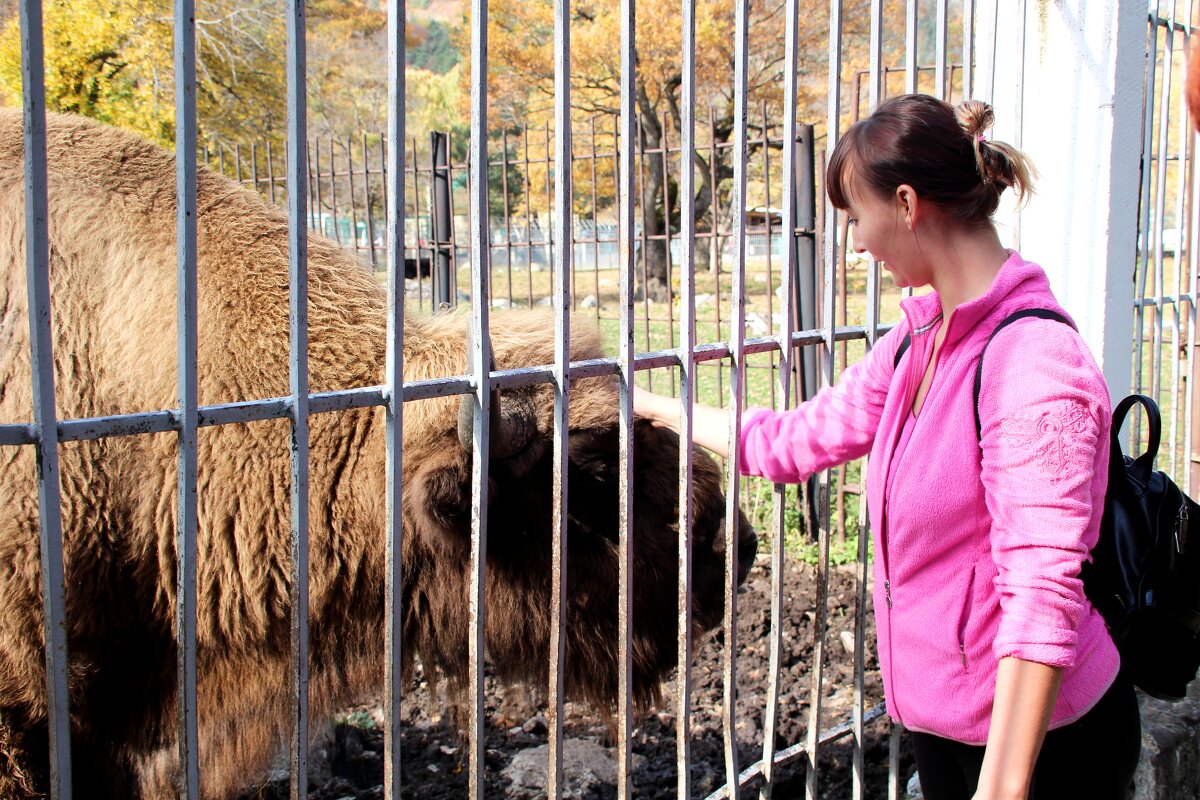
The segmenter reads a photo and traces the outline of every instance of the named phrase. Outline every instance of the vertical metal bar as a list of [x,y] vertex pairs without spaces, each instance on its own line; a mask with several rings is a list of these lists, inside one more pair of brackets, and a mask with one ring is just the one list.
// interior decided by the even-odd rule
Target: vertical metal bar
[[[870,17],[869,73],[868,105],[872,112],[880,101],[883,89],[882,84],[882,49],[883,27],[883,0],[871,0]],[[856,111],[859,101],[857,91],[855,97],[855,105]]]
[[326,230],[325,222],[322,216],[323,212],[321,185],[322,176],[320,164],[320,141],[314,138],[313,145],[313,159],[316,171],[316,184],[315,201],[317,208],[316,218],[317,220],[316,229],[321,235],[333,238],[337,235]]
[[[680,403],[678,535],[678,664],[676,678],[677,797],[682,800],[690,797],[690,762],[692,627],[691,567],[692,563],[692,468],[695,314],[695,167],[693,163],[695,127],[695,0],[682,0],[682,80],[680,92],[681,121],[680,178],[681,252],[680,286],[682,297],[680,316]],[[669,254],[670,227],[668,217],[667,234],[667,250]]]
[[[771,182],[770,147],[768,131],[769,121],[765,100],[760,103],[760,114],[762,134],[764,204],[769,210],[772,196]],[[773,287],[773,264],[772,251],[769,245],[772,237],[773,215],[767,213],[765,225],[765,235],[767,243],[766,254],[766,286]],[[767,322],[770,334],[776,333],[774,328],[773,293],[768,290],[766,299],[767,305]],[[773,406],[777,401],[776,391],[779,381],[772,381],[770,385],[770,401]],[[768,357],[769,361],[768,370],[778,370],[775,352],[771,352]]]
[[[1015,74],[1014,130],[1012,144],[1018,149],[1022,148],[1023,128],[1025,50],[1027,19],[1027,0],[1018,0],[1017,21],[1017,33],[1014,44],[1014,49],[1017,55],[1017,67]],[[1014,217],[1012,232],[1014,249],[1021,250],[1021,223],[1022,207],[1018,204]]]
[[[1194,481],[1196,411],[1200,408],[1196,402],[1196,384],[1200,369],[1196,362],[1198,266],[1200,266],[1200,249],[1197,245],[1197,239],[1200,235],[1200,178],[1197,174],[1197,139],[1195,131],[1195,122],[1188,115],[1188,105],[1183,103],[1185,137],[1188,147],[1188,197],[1187,258],[1188,280],[1187,330],[1186,355],[1189,372],[1188,390],[1185,395],[1186,411],[1185,416],[1183,485],[1188,487],[1188,493],[1193,496],[1197,493]],[[1189,0],[1187,16],[1187,36],[1193,35],[1194,4]],[[1184,74],[1188,74],[1191,55],[1190,48],[1184,47]]]
[[[796,138],[799,0],[787,0],[785,7],[785,68],[784,83],[785,111],[783,145],[783,164],[784,262],[782,278],[783,296],[786,305],[780,337],[780,365],[777,373],[779,408],[789,407],[792,367],[795,355],[791,342],[791,332],[794,319],[794,292],[791,285],[795,273],[797,250],[795,239],[797,203],[795,182],[792,178],[796,173]],[[767,696],[763,732],[763,784],[760,795],[764,800],[770,797],[774,787],[775,767],[774,761],[778,724],[780,669],[782,659],[784,583],[784,547],[786,488],[778,483],[772,486],[772,525],[774,533],[771,556],[771,623]],[[831,47],[838,48],[836,54],[830,49],[831,65],[840,59],[840,41],[835,44],[831,38]],[[831,131],[836,135],[836,113]],[[768,225],[768,254],[770,250],[770,229]]]
[[[806,751],[809,761],[806,771],[806,784],[809,797],[816,797],[819,780],[818,747],[822,702],[823,661],[827,608],[829,540],[829,505],[828,490],[832,474],[827,470],[821,484],[819,496],[820,527],[818,537],[818,551],[812,662],[811,669],[811,693]],[[825,199],[825,264],[824,299],[826,335],[824,349],[827,383],[832,383],[836,350],[834,345],[836,265],[838,244],[836,240],[837,210]],[[829,84],[826,157],[831,156],[839,137],[841,68],[842,0],[832,0],[830,14]]]
[[256,193],[260,193],[257,158],[257,143],[251,143],[251,168],[252,188]]
[[[1183,405],[1180,391],[1181,367],[1180,360],[1182,323],[1183,267],[1186,262],[1184,236],[1186,229],[1184,222],[1187,166],[1188,162],[1188,121],[1186,109],[1186,81],[1180,81],[1177,137],[1175,209],[1174,213],[1176,236],[1174,247],[1173,265],[1175,281],[1172,308],[1171,352],[1171,415],[1169,425],[1169,441],[1170,445],[1168,473],[1178,477],[1177,460],[1180,454],[1178,428]],[[1183,38],[1180,62],[1181,74],[1187,75],[1187,46],[1186,33]],[[1173,6],[1172,17],[1176,14]]]
[[[421,221],[420,200],[421,196],[416,137],[411,138],[411,157],[413,185],[414,237],[413,243],[416,256],[418,285],[420,277],[420,260],[422,252],[421,241]],[[430,244],[429,251],[430,274],[432,275],[436,258],[436,246],[433,234],[433,225],[432,208],[430,208],[427,230]],[[407,245],[405,227],[402,226],[397,233],[402,238],[397,253],[401,267],[403,266]],[[399,177],[397,200],[403,203],[406,190],[403,177]],[[384,191],[384,203],[385,219],[388,212],[388,192]],[[402,287],[405,274],[401,268],[400,276]],[[432,195],[432,169],[430,175],[430,195]],[[420,299],[418,290],[418,308],[420,308]],[[385,165],[385,186],[387,170]]]
[[289,592],[291,607],[291,682],[292,686],[291,733],[291,800],[306,800],[308,784],[308,638],[309,482],[307,253],[306,202],[303,180],[306,157],[306,24],[304,0],[287,0],[288,140],[287,145],[288,221],[290,287],[289,298],[289,382],[291,410],[291,547],[292,561]]
[[534,246],[530,218],[530,196],[531,182],[529,178],[529,129],[527,123],[522,128],[523,174],[523,188],[525,235],[527,248],[527,301],[529,306],[533,308],[533,278],[532,280]]
[[354,170],[352,161],[353,151],[353,140],[347,135],[346,148],[347,172],[349,195],[349,200],[351,208],[351,239],[353,243],[353,250],[357,256],[360,248],[357,224],[357,202],[355,189]]
[[320,233],[317,227],[317,219],[314,212],[314,206],[312,199],[314,188],[314,174],[311,149],[306,155],[307,179],[307,184],[308,212],[309,228]]
[[[748,143],[747,138],[748,108],[748,54],[749,0],[738,0],[735,9],[733,186],[731,190],[733,261],[733,273],[730,342],[731,356],[727,474],[726,478],[724,632],[723,655],[723,709],[725,778],[729,797],[735,799],[741,796],[739,785],[739,758],[736,732],[737,668],[737,607],[739,522],[740,464],[738,444],[742,413],[745,372],[744,349],[745,327],[745,240]],[[717,156],[714,137],[709,165],[714,163]],[[712,233],[715,238],[717,216],[714,207]],[[788,150],[788,133],[785,127],[784,150]],[[718,278],[715,293],[721,292]],[[788,167],[785,156],[785,175]]]
[[962,77],[961,100],[965,102],[973,97],[974,81],[974,58],[973,53],[975,34],[975,0],[963,0],[963,18],[962,22],[963,34],[962,63]]
[[338,243],[342,243],[342,238],[339,228],[337,191],[336,180],[336,152],[332,135],[328,140],[328,145],[330,172],[329,176],[330,180],[330,193],[331,213],[334,233],[333,237]]
[[634,437],[633,432],[634,348],[634,274],[635,266],[634,243],[634,168],[636,137],[635,97],[636,69],[636,0],[620,0],[620,128],[618,154],[618,195],[620,283],[620,335],[618,349],[620,389],[619,462],[618,513],[619,517],[618,658],[618,730],[617,788],[619,800],[628,800],[632,793],[632,653],[633,495]]
[[[366,228],[372,268],[377,268],[377,262],[373,215],[371,205],[369,156],[366,132],[361,134],[361,151],[363,162],[363,178],[365,190],[366,214]],[[419,248],[417,252],[418,266],[420,259],[420,253]],[[415,215],[419,223],[419,209]],[[403,151],[403,140],[398,145]]]
[[[1147,274],[1149,266],[1150,226],[1150,201],[1153,147],[1154,93],[1156,78],[1158,31],[1156,25],[1151,23],[1148,32],[1145,91],[1144,96],[1141,170],[1140,205],[1141,217],[1139,223],[1140,239],[1136,274],[1137,282],[1135,297],[1134,376],[1134,385],[1142,392],[1144,385],[1143,354],[1144,346],[1145,304]],[[1132,443],[1136,449],[1140,441],[1140,426],[1131,426]]]
[[597,161],[595,115],[589,117],[590,145],[590,170],[591,174],[590,199],[590,204],[592,228],[592,252],[594,287],[596,301],[595,312],[597,328],[600,327],[601,292],[599,270],[600,251],[599,246],[599,231],[597,215]]
[[403,418],[404,273],[405,87],[405,0],[389,0],[387,5],[388,25],[388,109],[384,193],[386,205],[384,238],[387,279],[387,330],[385,379],[387,388],[386,425],[386,486],[387,530],[386,551],[384,703],[385,713],[384,746],[384,800],[399,800],[401,792],[402,611],[401,607],[403,518],[402,508]]
[[22,99],[24,123],[24,168],[26,265],[34,422],[38,491],[40,564],[42,581],[49,740],[50,798],[71,798],[71,768],[69,700],[67,676],[68,657],[63,566],[62,523],[55,390],[55,370],[52,346],[49,262],[43,24],[41,0],[24,0],[20,6],[20,28],[22,43]]
[[[648,250],[650,243],[648,231],[647,218],[654,211],[648,208],[646,190],[646,165],[647,155],[645,133],[639,121],[634,127],[638,156],[638,181],[639,207],[641,212],[642,222],[639,239],[641,257],[640,261],[642,286],[642,315],[645,322],[643,333],[644,346],[647,351],[651,350],[651,330],[649,305],[650,301],[648,279]],[[648,389],[653,390],[653,371],[647,371],[646,376]],[[669,220],[669,215],[664,210],[664,219]]]
[[508,183],[508,165],[507,128],[501,128],[502,155],[501,162],[501,179],[505,237],[505,256],[507,297],[510,307],[512,304],[512,237],[511,216],[507,191]]
[[936,96],[943,100],[949,100],[950,94],[947,81],[948,43],[948,0],[937,0],[936,13],[936,30],[935,34],[936,50],[936,62],[935,66],[936,82]]
[[471,694],[469,710],[469,798],[481,800],[484,792],[484,650],[486,615],[485,594],[487,531],[490,395],[490,367],[492,356],[489,332],[489,282],[490,270],[487,132],[487,79],[488,65],[487,38],[488,0],[471,0],[471,57],[469,170],[470,242],[473,261],[471,317],[474,335],[471,342],[473,376],[475,384],[472,471],[470,631],[468,688]]
[[900,738],[902,731],[902,727],[898,724],[892,724],[888,739],[888,800],[900,800],[900,784],[899,762]]
[[570,106],[570,0],[554,0],[555,183],[554,212],[554,237],[556,244],[554,263],[555,362],[553,371],[555,384],[553,465],[550,647],[548,712],[549,734],[548,795],[555,800],[562,797],[562,768],[563,662],[566,639],[568,514],[568,438],[570,330],[572,256],[573,164]]
[[179,796],[191,800],[199,796],[196,672],[196,643],[197,471],[197,219],[196,109],[195,82],[195,0],[176,0],[174,9],[175,119],[177,217],[176,222],[177,278],[177,379],[180,426],[177,442],[178,466],[176,544],[177,572],[176,616],[178,711]]
[[[918,76],[917,65],[917,24],[918,0],[907,0],[905,17],[906,21],[905,54],[905,92],[911,94],[917,91]],[[826,147],[827,152],[832,153],[832,145]]]
[[234,147],[235,157],[236,180],[240,187],[243,183],[243,173],[240,148],[240,144],[235,143],[235,149]]
[[1155,291],[1154,320],[1151,333],[1152,345],[1150,362],[1151,372],[1150,395],[1161,407],[1162,331],[1165,295],[1164,278],[1164,258],[1162,237],[1167,183],[1167,159],[1169,144],[1170,114],[1174,31],[1169,23],[1164,28],[1163,66],[1161,82],[1159,86],[1159,114],[1157,130],[1158,139],[1155,171],[1156,177],[1156,190],[1152,231],[1145,232],[1154,245],[1154,287]]
[[267,158],[268,186],[270,200],[273,205],[276,201],[275,191],[276,187],[276,179],[273,167],[273,154],[271,140],[266,141]]

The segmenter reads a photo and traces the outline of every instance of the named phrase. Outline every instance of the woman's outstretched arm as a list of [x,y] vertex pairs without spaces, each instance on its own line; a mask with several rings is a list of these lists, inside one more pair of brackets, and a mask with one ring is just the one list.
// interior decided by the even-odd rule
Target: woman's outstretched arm
[[[693,441],[722,457],[727,457],[729,448],[728,413],[725,409],[699,404],[693,404]],[[637,416],[678,433],[680,429],[680,405],[678,399],[655,394],[635,386],[634,393],[634,411]]]

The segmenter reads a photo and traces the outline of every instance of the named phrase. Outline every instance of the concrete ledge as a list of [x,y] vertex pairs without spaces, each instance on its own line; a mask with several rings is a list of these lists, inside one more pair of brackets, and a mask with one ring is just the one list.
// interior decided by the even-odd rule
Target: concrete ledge
[[1138,692],[1142,726],[1142,753],[1135,777],[1135,800],[1195,800],[1200,797],[1200,679],[1190,684],[1188,697],[1177,703],[1156,700]]

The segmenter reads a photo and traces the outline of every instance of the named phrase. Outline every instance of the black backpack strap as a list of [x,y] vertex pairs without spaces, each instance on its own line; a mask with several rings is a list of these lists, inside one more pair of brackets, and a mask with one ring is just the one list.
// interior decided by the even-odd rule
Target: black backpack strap
[[894,371],[898,366],[902,357],[909,348],[911,344],[911,334],[906,334],[902,340],[895,354],[893,368],[894,366]]
[[974,404],[975,425],[977,434],[977,441],[982,442],[979,402],[982,380],[983,359],[988,346],[996,335],[1005,327],[1021,319],[1031,317],[1057,321],[1072,327],[1076,327],[1063,314],[1049,309],[1032,308],[1018,311],[1011,314],[1000,322],[989,336],[980,355],[976,365],[973,394]]

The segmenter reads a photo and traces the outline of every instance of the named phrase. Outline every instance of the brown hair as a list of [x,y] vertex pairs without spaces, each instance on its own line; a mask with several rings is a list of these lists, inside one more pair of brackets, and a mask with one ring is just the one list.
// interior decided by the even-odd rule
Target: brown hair
[[827,173],[827,191],[834,206],[842,210],[850,206],[850,176],[885,196],[904,183],[913,187],[919,195],[965,223],[983,223],[990,219],[1005,188],[1013,187],[1023,199],[1032,192],[1033,165],[1025,155],[1009,144],[987,140],[982,133],[994,122],[991,106],[973,99],[956,107],[927,95],[913,94],[887,99],[870,116],[852,125],[833,150]]

